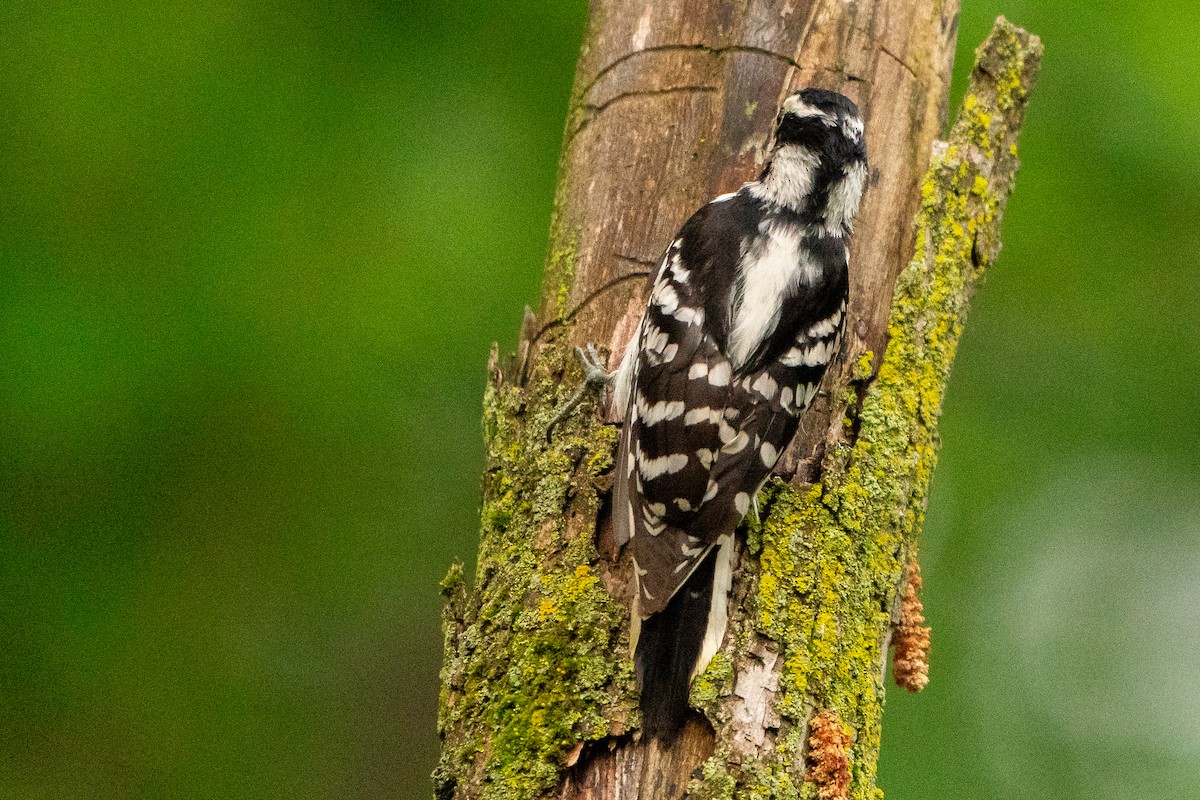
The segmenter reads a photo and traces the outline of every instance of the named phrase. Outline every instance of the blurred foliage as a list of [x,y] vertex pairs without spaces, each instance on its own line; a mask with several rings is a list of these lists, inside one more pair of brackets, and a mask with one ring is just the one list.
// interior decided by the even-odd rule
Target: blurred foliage
[[[17,1],[0,6],[0,513],[0,798],[427,798],[440,650],[436,583],[454,557],[473,558],[480,466],[479,402],[489,341],[513,346],[523,304],[535,301],[566,104],[586,6],[542,1],[75,3]],[[965,4],[956,86],[997,12],[1044,36],[1048,54],[1021,145],[1024,165],[1005,227],[1005,251],[975,305],[946,407],[943,454],[923,542],[927,614],[934,628],[932,684],[921,696],[890,692],[880,781],[892,797],[1164,798],[1190,794],[1200,767],[1200,418],[1199,414],[1200,263],[1200,18],[1190,3],[1075,3]]]

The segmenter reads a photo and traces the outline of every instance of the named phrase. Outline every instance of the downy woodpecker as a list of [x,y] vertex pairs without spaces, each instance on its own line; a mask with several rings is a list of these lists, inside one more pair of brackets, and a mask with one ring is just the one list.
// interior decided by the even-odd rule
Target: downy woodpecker
[[624,420],[617,459],[613,512],[617,541],[630,544],[637,584],[631,625],[644,728],[650,736],[674,734],[687,715],[689,683],[719,649],[725,632],[731,583],[734,532],[795,432],[837,350],[847,310],[849,239],[868,171],[862,122],[854,103],[836,92],[809,88],[787,97],[777,118],[771,155],[758,179],[705,205],[681,227],[651,278],[653,289],[646,309],[617,373],[613,398]]

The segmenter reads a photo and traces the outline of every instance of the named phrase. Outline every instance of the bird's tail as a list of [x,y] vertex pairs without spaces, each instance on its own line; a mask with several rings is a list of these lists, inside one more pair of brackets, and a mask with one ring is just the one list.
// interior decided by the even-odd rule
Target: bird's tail
[[726,536],[705,555],[702,562],[661,611],[640,622],[635,652],[635,663],[643,718],[641,727],[649,737],[670,737],[680,730],[688,713],[691,678],[705,667],[720,646],[727,622],[727,607],[732,575],[732,536]]

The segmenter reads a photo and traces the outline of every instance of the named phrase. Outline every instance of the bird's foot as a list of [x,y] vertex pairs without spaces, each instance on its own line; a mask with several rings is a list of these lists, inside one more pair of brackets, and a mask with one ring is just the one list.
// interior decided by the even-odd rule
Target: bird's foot
[[589,392],[602,393],[616,373],[610,373],[605,370],[605,360],[601,358],[594,344],[588,343],[586,347],[576,346],[575,352],[581,363],[584,373],[584,382],[547,425],[546,438],[549,441],[555,427],[565,419],[568,414],[578,406]]

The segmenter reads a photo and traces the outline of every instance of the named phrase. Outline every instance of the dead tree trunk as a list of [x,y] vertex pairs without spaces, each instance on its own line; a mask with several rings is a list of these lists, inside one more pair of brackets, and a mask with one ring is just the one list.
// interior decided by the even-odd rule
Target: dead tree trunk
[[[927,631],[920,624],[914,553],[936,452],[936,425],[945,384],[972,287],[998,252],[1000,219],[1017,164],[1015,142],[1040,57],[1039,41],[1001,20],[984,46],[949,143],[933,143],[943,128],[958,9],[956,0],[828,1],[594,0],[568,119],[540,312],[528,312],[517,357],[492,360],[484,413],[488,453],[478,565],[470,591],[459,566],[444,581],[446,645],[439,729],[445,745],[434,781],[438,798],[542,798],[798,797],[807,781],[821,798],[873,798],[888,644],[897,635],[897,677],[912,689],[923,685]],[[699,710],[678,741],[666,749],[640,739],[628,642],[629,564],[611,545],[605,505],[616,435],[593,403],[585,403],[547,433],[547,428],[581,376],[569,353],[575,344],[598,341],[618,356],[645,301],[645,276],[682,222],[705,201],[753,177],[763,161],[775,111],[786,94],[807,85],[839,90],[863,111],[872,170],[852,249],[850,322],[841,353],[791,450],[760,499],[763,521],[744,525],[725,647],[693,685],[692,702]]]

